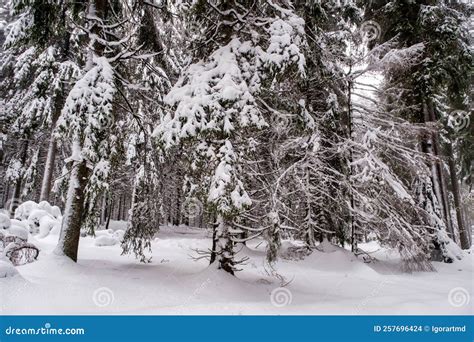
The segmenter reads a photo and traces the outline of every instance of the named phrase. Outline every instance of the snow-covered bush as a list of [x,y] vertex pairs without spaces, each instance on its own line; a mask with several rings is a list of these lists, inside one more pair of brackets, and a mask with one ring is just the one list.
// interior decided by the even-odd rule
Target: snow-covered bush
[[32,211],[38,209],[38,204],[33,201],[26,201],[18,206],[15,211],[14,218],[18,220],[27,220]]
[[57,206],[53,206],[46,201],[42,201],[39,203],[32,201],[27,201],[18,206],[15,212],[15,218],[11,220],[8,216],[8,213],[0,213],[0,229],[8,229],[11,227],[16,227],[12,230],[14,234],[26,240],[27,238],[27,234],[25,234],[25,230],[34,236],[39,233],[39,237],[44,237],[50,234],[58,235],[61,228],[62,217],[60,208]]

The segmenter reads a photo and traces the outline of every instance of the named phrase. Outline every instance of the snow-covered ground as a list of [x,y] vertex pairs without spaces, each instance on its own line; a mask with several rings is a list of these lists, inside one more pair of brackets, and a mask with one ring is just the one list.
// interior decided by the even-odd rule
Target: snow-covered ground
[[[274,268],[284,279],[276,277],[269,268],[264,266],[265,244],[258,240],[252,241],[238,253],[250,258],[235,278],[208,265],[206,260],[194,260],[196,248],[205,250],[210,247],[209,235],[205,231],[183,227],[164,227],[153,243],[153,258],[150,264],[141,264],[131,256],[120,256],[120,246],[96,246],[92,237],[81,238],[78,264],[52,253],[57,241],[57,235],[50,235],[42,239],[29,239],[42,249],[38,261],[17,268],[21,275],[0,279],[0,299],[2,314],[361,314],[473,314],[472,307],[468,300],[473,291],[473,253],[466,254],[464,259],[453,264],[434,263],[438,272],[407,274],[400,272],[396,256],[370,244],[362,246],[380,260],[367,264],[344,249],[325,244],[302,260],[281,259]],[[293,243],[286,241],[283,245],[283,253]]]

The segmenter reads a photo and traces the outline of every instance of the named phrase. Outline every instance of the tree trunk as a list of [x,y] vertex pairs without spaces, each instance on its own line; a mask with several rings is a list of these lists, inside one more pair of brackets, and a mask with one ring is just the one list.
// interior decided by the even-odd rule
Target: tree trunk
[[105,228],[106,230],[109,229],[111,217],[113,213],[114,207],[114,202],[113,198],[111,202],[110,200],[110,206],[108,210],[108,214],[106,223]]
[[117,208],[118,209],[117,212],[116,219],[118,222],[121,218],[122,202],[122,194],[119,195],[119,200]]
[[87,184],[89,173],[86,161],[75,161],[72,168],[66,202],[65,213],[63,220],[58,244],[56,248],[55,253],[59,255],[65,255],[76,262],[77,258],[81,225],[84,209],[84,203],[85,195],[84,191]]
[[[450,214],[448,196],[448,192],[443,174],[444,174],[442,162],[440,159],[440,150],[438,137],[438,133],[430,133],[426,142],[427,144],[427,152],[438,159],[431,163],[432,180],[434,189],[441,211],[442,217],[446,225],[447,234],[454,240],[455,239]],[[425,118],[425,122],[434,122],[436,119],[431,103],[425,103],[423,109]]]
[[40,201],[49,201],[50,194],[52,185],[52,178],[55,162],[57,147],[56,141],[53,136],[53,133],[51,133],[50,141],[49,143],[47,155],[43,177],[42,182],[40,197]]
[[456,167],[454,159],[454,155],[451,142],[449,141],[446,145],[448,157],[449,172],[451,180],[452,191],[453,195],[456,214],[457,223],[461,246],[462,249],[470,249],[470,241],[468,231],[465,225],[465,221],[463,217],[463,209],[461,201],[461,197],[459,183],[457,177]]
[[[216,226],[215,234],[213,240],[213,249],[211,255],[211,263],[216,262],[218,263],[217,268],[222,269],[230,274],[234,275],[234,244],[230,237],[229,229],[222,215],[218,215]],[[215,254],[213,259],[212,254]]]
[[[87,160],[81,159],[73,162],[69,183],[68,191],[60,236],[55,252],[57,255],[65,255],[76,262],[77,258],[81,226],[84,214],[85,189],[88,183],[90,171],[87,165]],[[89,3],[88,15],[100,18],[106,18],[107,0],[91,0]],[[94,45],[89,48],[87,60],[85,64],[85,70],[88,71],[93,67],[93,59],[94,53],[100,56],[103,51],[103,46],[95,40]],[[80,140],[77,138],[72,143],[72,150],[81,151],[83,147]],[[92,32],[97,35],[100,33],[100,29],[95,23],[91,28]]]

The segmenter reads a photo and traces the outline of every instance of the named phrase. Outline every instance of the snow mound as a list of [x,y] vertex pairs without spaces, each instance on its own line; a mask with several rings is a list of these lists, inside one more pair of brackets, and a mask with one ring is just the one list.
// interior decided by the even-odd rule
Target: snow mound
[[342,248],[332,244],[329,240],[325,239],[317,246],[317,248],[318,250],[325,253],[331,253],[335,252],[339,250],[343,250]]
[[61,217],[61,211],[59,207],[57,206],[53,206],[49,203],[47,201],[43,201],[38,204],[38,209],[44,210],[45,211],[53,217],[57,219]]
[[15,267],[9,262],[8,261],[0,260],[0,278],[6,278],[15,276],[19,274],[19,273]]
[[105,236],[112,236],[114,232],[112,229],[109,229],[105,230],[96,230],[94,233],[96,237]]
[[108,235],[102,235],[100,236],[99,236],[95,239],[94,244],[97,246],[113,246],[119,243],[119,240],[116,238],[112,236]]
[[125,234],[125,231],[120,229],[118,230],[117,230],[113,233],[113,237],[117,239],[117,240],[121,242],[122,241]]
[[54,216],[54,217],[58,219],[62,216],[60,208],[57,206],[52,206],[50,214]]
[[16,226],[23,228],[28,230],[28,224],[26,222],[15,219],[11,219],[11,227]]
[[0,229],[6,230],[4,229],[9,229],[11,225],[11,221],[7,214],[0,213]]
[[311,250],[307,248],[304,243],[292,240],[283,240],[280,249],[279,254],[281,258],[288,260],[301,260],[311,253]]
[[51,213],[52,209],[52,206],[46,201],[42,201],[38,203],[38,209],[46,211],[49,213]]
[[31,234],[37,234],[39,231],[40,225],[40,221],[44,216],[53,218],[48,212],[48,211],[41,209],[34,209],[36,210],[32,210],[27,220],[29,228]]
[[55,236],[58,232],[59,233],[61,225],[61,221],[58,220],[48,215],[40,218],[39,223],[39,233],[38,237],[42,238],[48,236],[52,231]]
[[10,234],[9,235],[15,236],[26,241],[28,240],[28,235],[29,233],[27,229],[18,225],[12,225],[9,230],[6,231]]
[[15,211],[14,218],[18,220],[27,220],[32,211],[38,209],[38,204],[33,201],[26,201],[18,206]]
[[325,240],[314,249],[312,253],[299,263],[301,263],[315,270],[323,272],[349,274],[356,274],[359,276],[366,276],[368,277],[379,276],[379,273],[368,264],[364,262],[362,258],[359,258],[351,252],[341,247],[331,244],[329,241]]

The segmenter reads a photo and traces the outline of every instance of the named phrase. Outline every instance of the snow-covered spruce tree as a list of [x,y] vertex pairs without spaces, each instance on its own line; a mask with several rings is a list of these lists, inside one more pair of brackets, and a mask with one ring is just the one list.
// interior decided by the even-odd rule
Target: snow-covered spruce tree
[[66,99],[56,128],[58,138],[70,144],[71,154],[66,161],[70,166],[69,182],[63,221],[56,253],[67,256],[76,262],[81,226],[93,231],[97,220],[98,194],[108,187],[107,179],[110,169],[110,160],[114,154],[114,144],[116,140],[112,132],[114,123],[113,112],[113,101],[117,91],[116,80],[116,72],[105,55],[109,55],[111,60],[116,61],[123,52],[117,53],[115,47],[122,45],[119,40],[110,40],[110,36],[117,37],[111,33],[118,26],[114,24],[117,12],[113,11],[107,1],[95,0],[83,6],[82,11],[78,18],[83,20],[78,24],[82,34],[87,37],[82,40],[77,40],[77,53],[78,64],[82,64],[82,73],[73,86]]
[[[358,11],[348,3],[339,7],[319,5],[315,8],[305,8],[308,39],[307,65],[310,84],[298,91],[293,85],[291,94],[297,96],[306,95],[305,101],[299,101],[299,114],[287,115],[284,130],[274,137],[275,147],[268,155],[277,167],[268,167],[262,169],[275,171],[276,177],[272,187],[274,203],[278,203],[280,211],[278,216],[274,215],[283,230],[304,239],[309,247],[314,246],[315,235],[326,236],[342,244],[350,242],[357,253],[357,240],[370,233],[375,234],[382,244],[398,250],[406,262],[407,270],[420,269],[432,269],[429,263],[429,235],[426,230],[426,215],[415,203],[415,193],[411,188],[411,183],[423,159],[411,144],[419,131],[408,123],[393,116],[376,96],[357,91],[355,83],[364,82],[360,78],[372,68],[376,70],[376,65],[365,66],[360,62],[365,55],[349,51],[360,42],[351,30],[351,23],[358,20]],[[274,258],[278,245],[275,241],[270,247],[269,260]],[[402,50],[399,55],[410,55],[414,64],[419,55],[415,49],[413,56]],[[284,93],[277,98],[287,100],[292,96]],[[273,201],[261,201],[263,207]],[[320,16],[334,20],[321,20]],[[397,163],[390,162],[396,156]]]
[[243,152],[250,149],[252,140],[248,138],[249,134],[256,134],[268,126],[268,119],[272,113],[261,96],[283,72],[295,67],[304,75],[304,57],[301,52],[301,47],[304,43],[304,21],[294,13],[289,2],[259,1],[256,5],[242,1],[222,2],[200,1],[190,9],[194,21],[203,29],[194,31],[193,41],[194,51],[193,62],[185,71],[165,99],[172,109],[154,132],[165,151],[179,145],[188,153],[184,157],[193,172],[189,178],[193,193],[201,194],[201,199],[208,209],[216,213],[215,231],[210,263],[216,262],[218,268],[233,274],[239,261],[234,258],[234,245],[241,230],[237,229],[236,222],[241,214],[252,205],[245,181]]
[[[6,180],[16,184],[13,198],[19,199],[23,185],[33,185],[36,179],[38,155],[44,146],[28,143],[44,135],[50,135],[57,119],[62,106],[63,84],[74,76],[77,67],[66,59],[68,37],[65,25],[66,5],[39,1],[26,2],[22,1],[13,1],[11,10],[17,16],[6,28],[6,34],[2,56],[2,81],[0,87],[5,110],[4,124],[8,127],[7,140],[19,140],[22,146],[18,150],[21,154],[11,159],[9,174],[15,174],[17,178]],[[47,155],[46,167],[44,173],[41,199],[45,199],[49,194],[56,147],[52,138]],[[25,188],[23,193],[31,193],[30,189]]]
[[[466,26],[465,6],[461,4],[446,4],[442,1],[409,3],[401,1],[390,1],[387,5],[375,9],[374,16],[382,24],[384,41],[394,37],[398,47],[408,48],[417,44],[423,44],[424,48],[421,62],[406,68],[402,71],[387,67],[385,73],[388,83],[387,88],[400,94],[397,99],[407,110],[399,113],[414,123],[427,124],[431,126],[431,131],[421,136],[421,150],[431,156],[430,161],[432,187],[427,184],[422,188],[433,190],[439,209],[435,211],[444,223],[444,228],[434,229],[439,236],[434,239],[434,244],[442,250],[448,250],[442,246],[452,243],[444,237],[456,238],[451,217],[449,195],[448,179],[443,158],[446,152],[441,141],[439,126],[433,125],[443,119],[440,114],[443,107],[438,99],[446,92],[445,101],[453,94],[466,98],[469,84],[468,75],[472,66],[473,51],[469,47]],[[450,176],[452,183],[457,182],[455,173]],[[395,21],[401,15],[405,24],[401,25],[400,20]],[[462,233],[466,234],[467,230],[461,227]],[[450,260],[450,257],[445,255],[444,260]],[[436,205],[431,202],[430,207]]]

